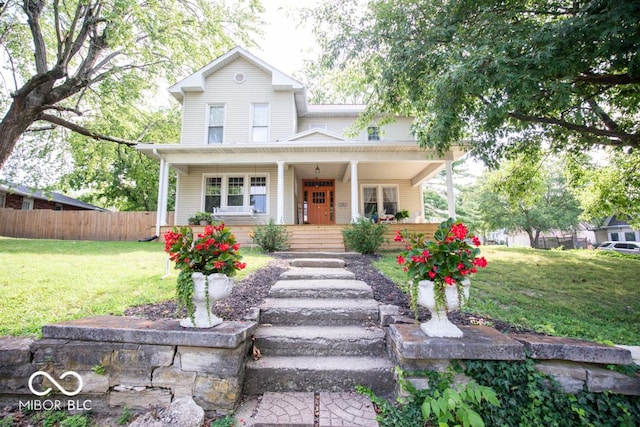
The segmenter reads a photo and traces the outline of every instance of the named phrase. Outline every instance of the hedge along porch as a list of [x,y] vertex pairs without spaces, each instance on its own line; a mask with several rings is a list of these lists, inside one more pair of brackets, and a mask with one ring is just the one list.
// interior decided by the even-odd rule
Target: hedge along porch
[[450,164],[464,155],[459,146],[442,155],[421,149],[411,132],[412,118],[397,116],[390,122],[376,118],[362,128],[353,127],[366,107],[359,105],[308,105],[306,97],[306,89],[301,83],[279,71],[239,46],[217,58],[206,66],[172,86],[169,91],[182,105],[182,124],[181,141],[177,144],[139,144],[136,149],[160,162],[157,227],[168,224],[166,220],[169,169],[178,172],[176,199],[176,224],[186,224],[189,216],[199,211],[227,210],[231,207],[253,208],[255,215],[234,215],[234,221],[247,224],[265,223],[271,218],[278,224],[341,225],[367,214],[392,215],[401,210],[410,211],[410,222],[419,223],[423,221],[422,183],[447,168],[450,215],[454,212]]

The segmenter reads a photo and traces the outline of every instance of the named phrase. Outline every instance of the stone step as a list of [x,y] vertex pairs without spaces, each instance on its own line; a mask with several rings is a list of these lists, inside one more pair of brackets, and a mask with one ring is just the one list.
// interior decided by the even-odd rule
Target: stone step
[[314,279],[310,280],[281,280],[275,283],[271,288],[268,297],[275,298],[365,298],[373,299],[373,292],[370,286],[363,281],[343,279],[325,279],[323,280]]
[[337,268],[303,267],[305,268],[297,267],[293,267],[279,275],[281,280],[298,280],[302,279],[306,280],[321,279],[346,279],[351,280],[355,279],[355,274],[345,269]]
[[250,360],[246,366],[244,386],[244,394],[253,395],[269,392],[354,392],[357,385],[368,387],[381,396],[391,395],[394,389],[394,366],[388,358],[358,357],[342,356],[338,357],[290,356],[278,356],[274,357],[263,357],[256,361]]
[[283,325],[314,325],[323,326],[334,325],[343,326],[357,324],[377,323],[379,317],[378,304],[375,300],[363,299],[319,299],[297,298],[267,298],[260,308],[260,318],[262,324]]
[[342,259],[336,258],[299,258],[290,260],[289,264],[293,267],[305,267],[328,268],[344,268],[346,262]]
[[312,356],[367,356],[382,357],[386,355],[386,344],[384,331],[377,327],[353,326],[285,326],[259,327],[254,334],[255,344],[264,357],[271,356],[301,356],[305,355]]

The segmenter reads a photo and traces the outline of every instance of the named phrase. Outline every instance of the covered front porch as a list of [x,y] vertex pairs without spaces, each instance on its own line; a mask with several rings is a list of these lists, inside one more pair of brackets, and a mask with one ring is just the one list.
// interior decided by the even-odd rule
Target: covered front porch
[[[284,225],[288,231],[290,247],[289,251],[296,252],[347,252],[342,235],[342,229],[347,225]],[[387,241],[380,250],[398,250],[403,245],[393,240],[396,230],[403,229],[418,233],[422,233],[430,238],[438,227],[438,223],[423,223],[419,224],[411,223],[388,224],[388,230],[386,234]],[[243,250],[257,248],[249,234],[255,229],[256,225],[236,225],[230,224],[229,227],[235,235]],[[165,232],[170,230],[173,226],[161,226],[161,240]],[[204,226],[192,226],[195,232],[200,232],[204,230]]]
[[188,217],[198,211],[212,212],[241,208],[256,215],[235,216],[227,222],[242,225],[265,224],[272,218],[275,223],[289,225],[343,225],[363,216],[370,217],[374,213],[380,218],[391,217],[398,211],[408,211],[410,223],[425,223],[422,184],[445,169],[447,173],[450,215],[454,216],[453,182],[451,176],[451,164],[463,155],[457,148],[441,157],[426,151],[409,141],[379,143],[346,141],[314,141],[305,145],[294,142],[282,142],[275,144],[225,144],[212,146],[166,145],[139,145],[138,150],[160,161],[157,232],[166,224],[169,177],[169,170],[174,169],[179,174],[176,201],[176,224],[186,224]]

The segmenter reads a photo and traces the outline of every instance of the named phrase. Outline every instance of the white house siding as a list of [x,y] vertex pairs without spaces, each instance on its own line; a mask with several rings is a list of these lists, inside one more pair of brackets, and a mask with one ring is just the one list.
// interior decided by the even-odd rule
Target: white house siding
[[[367,141],[367,129],[358,130],[357,136],[350,136],[354,130],[353,127],[356,117],[304,117],[299,120],[297,131],[299,133],[309,130],[311,126],[322,126],[326,125],[326,130],[339,134],[348,139],[353,139],[363,141]],[[394,122],[380,126],[381,130],[381,141],[410,141],[414,139],[410,131],[412,119],[408,118],[399,118]]]
[[[251,104],[256,103],[265,103],[270,105],[270,118],[269,137],[271,141],[282,140],[291,136],[294,132],[294,123],[292,119],[294,112],[293,91],[284,91],[274,92],[272,85],[272,78],[270,74],[255,66],[243,59],[239,58],[206,78],[206,88],[204,92],[197,93],[187,92],[184,97],[183,106],[183,117],[181,142],[185,144],[206,144],[208,105],[218,104],[225,105],[224,134],[223,139],[224,143],[245,142],[251,141]],[[234,76],[240,72],[245,74],[245,83],[239,84],[234,81]]]
[[[176,206],[180,206],[176,211],[176,224],[187,224],[188,218],[195,213],[204,209],[204,199],[203,195],[204,175],[245,174],[251,176],[268,174],[268,198],[267,202],[268,210],[267,215],[258,215],[252,218],[236,218],[233,222],[241,222],[258,223],[267,222],[270,216],[276,221],[277,197],[277,166],[267,167],[263,165],[255,168],[247,166],[232,167],[228,166],[194,167],[190,169],[189,175],[179,175]],[[292,191],[293,175],[293,167],[285,171],[285,195],[284,202],[285,216],[284,220],[286,224],[291,224],[294,220],[293,208],[294,200]]]

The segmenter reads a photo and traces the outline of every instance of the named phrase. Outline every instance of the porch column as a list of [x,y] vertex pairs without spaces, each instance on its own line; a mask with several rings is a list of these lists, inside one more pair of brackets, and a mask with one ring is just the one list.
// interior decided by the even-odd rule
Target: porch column
[[277,161],[277,188],[276,211],[276,224],[284,224],[284,169],[285,161]]
[[351,173],[351,222],[356,221],[359,217],[359,209],[358,184],[357,161],[350,161]]
[[452,173],[453,174],[452,162],[448,160],[445,164],[446,172],[446,182],[448,205],[448,211],[449,217],[456,219],[455,203],[455,199],[453,181]]
[[160,236],[160,227],[163,225],[167,225],[167,210],[168,196],[169,174],[169,163],[166,162],[164,158],[161,157],[159,171],[159,179],[157,203],[156,231],[156,235]]

